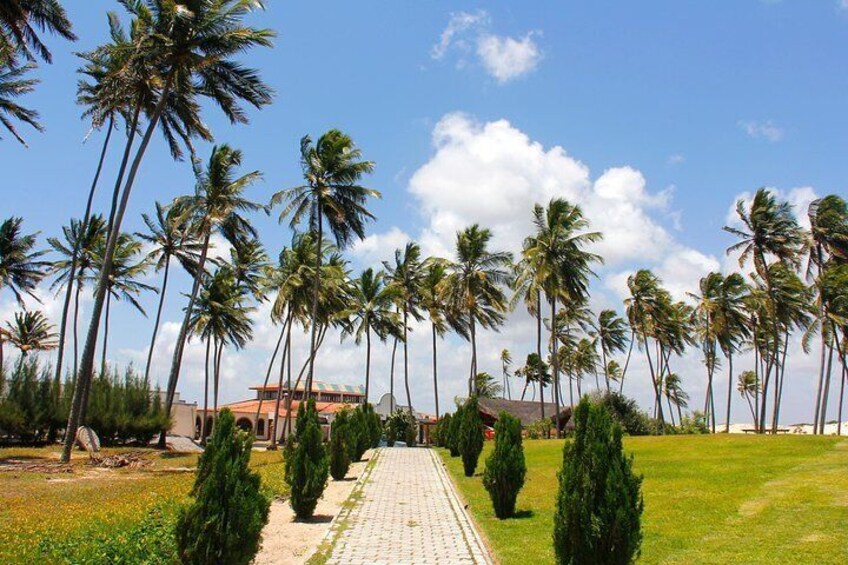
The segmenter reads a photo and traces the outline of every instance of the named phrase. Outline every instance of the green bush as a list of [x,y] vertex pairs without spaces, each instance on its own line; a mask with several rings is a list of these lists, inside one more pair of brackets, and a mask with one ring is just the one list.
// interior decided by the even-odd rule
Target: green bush
[[345,409],[338,412],[333,421],[331,430],[330,451],[330,473],[333,479],[339,481],[344,479],[350,466],[351,460],[349,453],[349,444],[351,440],[355,441],[355,437],[350,437],[351,428],[350,423],[350,410]]
[[683,416],[682,420],[677,427],[676,432],[682,434],[707,434],[711,432],[705,414],[699,411],[695,411],[690,415]]
[[176,528],[179,555],[182,563],[204,565],[222,563],[237,565],[251,563],[260,546],[261,532],[268,519],[270,501],[260,492],[260,477],[248,468],[253,440],[250,434],[236,429],[234,415],[226,408],[219,414],[212,436],[198,462],[196,479],[192,490],[193,502],[181,511]]
[[329,472],[329,464],[319,423],[314,399],[310,398],[307,402],[300,404],[297,417],[295,435],[291,452],[291,462],[286,474],[291,493],[290,504],[298,519],[306,519],[312,516],[318,501],[322,495],[325,488]]
[[369,403],[364,403],[361,407],[363,413],[366,417],[368,436],[370,440],[370,447],[374,448],[378,447],[383,433],[380,417],[374,410],[372,405]]
[[369,413],[363,404],[357,407],[353,411],[350,418],[350,447],[349,451],[351,460],[357,462],[361,460],[365,452],[372,446],[374,433],[372,416],[373,410]]
[[636,401],[616,392],[599,392],[592,396],[593,403],[606,407],[612,419],[622,426],[625,433],[632,436],[649,435],[655,433],[657,427],[649,416],[639,408]]
[[12,364],[12,369],[0,368],[0,436],[5,436],[23,443],[39,443],[55,441],[59,430],[63,429],[67,420],[70,397],[70,387],[68,382],[63,386],[58,379],[54,379],[50,366],[40,367],[37,357],[31,357]]
[[553,427],[553,421],[547,418],[542,420],[538,420],[528,425],[526,429],[529,439],[537,439],[550,438]]
[[465,405],[462,410],[461,422],[457,439],[458,449],[462,459],[465,476],[470,477],[474,475],[483,446],[484,440],[482,421],[479,414],[477,397],[473,396]]
[[386,423],[387,445],[392,448],[398,439],[406,441],[410,424],[408,412],[398,409],[388,417]]
[[452,417],[450,413],[442,415],[442,416],[437,423],[433,440],[435,445],[444,448],[448,447],[450,436],[449,430]]
[[404,432],[404,437],[407,447],[415,447],[417,443],[418,433],[417,422],[415,416],[410,412],[406,410],[405,415],[407,419],[407,423]]
[[558,475],[559,487],[556,503],[553,538],[557,565],[632,563],[638,555],[642,539],[641,518],[643,507],[641,492],[642,478],[634,474],[632,468],[633,460],[622,452],[622,427],[613,421],[606,406],[593,404],[584,396],[574,413],[575,425],[574,438],[566,442],[563,452],[563,465]]
[[447,447],[449,449],[451,457],[457,457],[460,455],[459,444],[460,426],[461,427],[463,415],[463,410],[462,406],[458,406],[450,421],[448,429]]
[[520,421],[506,412],[502,412],[495,426],[495,444],[494,449],[486,461],[483,477],[483,484],[490,496],[496,516],[501,519],[507,518],[514,515],[517,496],[524,484],[526,472],[526,467],[523,449]]

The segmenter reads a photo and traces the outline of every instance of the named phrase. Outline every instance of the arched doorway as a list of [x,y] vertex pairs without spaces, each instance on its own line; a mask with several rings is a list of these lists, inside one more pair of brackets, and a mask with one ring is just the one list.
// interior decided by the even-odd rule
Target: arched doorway
[[251,420],[245,417],[241,417],[236,422],[236,426],[242,430],[250,432],[254,431],[253,430],[253,426]]

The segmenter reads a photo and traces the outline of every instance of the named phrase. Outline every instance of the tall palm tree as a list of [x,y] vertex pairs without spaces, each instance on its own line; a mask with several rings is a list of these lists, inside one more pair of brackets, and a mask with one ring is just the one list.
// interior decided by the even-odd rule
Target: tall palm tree
[[59,330],[57,361],[58,375],[61,379],[61,366],[68,319],[69,300],[67,295],[70,290],[74,297],[73,340],[73,380],[77,378],[78,364],[78,328],[81,292],[91,272],[96,269],[95,258],[96,249],[103,247],[106,235],[106,222],[100,214],[89,218],[89,222],[72,219],[69,225],[63,227],[64,242],[57,238],[48,238],[49,245],[61,258],[53,263],[52,270],[56,277],[50,289],[67,289]]
[[531,382],[535,387],[535,383],[540,383],[540,385],[551,383],[551,377],[548,364],[540,357],[535,353],[530,353],[527,357],[524,365],[515,371],[515,375],[525,378],[526,382]]
[[[831,259],[822,273],[821,280],[821,288],[822,300],[826,305],[827,318],[822,324],[823,328],[829,327],[833,344],[831,352],[836,351],[842,368],[838,403],[837,434],[841,436],[844,397],[846,381],[848,377],[848,262],[844,262],[838,259]],[[828,400],[824,396],[822,411],[819,422],[820,431],[823,431],[825,419],[824,401]]]
[[731,414],[731,404],[733,385],[733,355],[739,351],[745,342],[750,336],[749,319],[747,315],[744,302],[748,287],[743,277],[736,272],[724,277],[719,286],[714,317],[716,338],[724,356],[728,361],[728,383],[725,432],[729,433]]
[[441,299],[441,294],[447,274],[447,264],[443,259],[431,257],[424,262],[424,273],[420,286],[420,300],[422,308],[426,311],[431,323],[433,380],[436,420],[440,418],[438,386],[437,338],[445,335],[450,327],[464,336],[465,329],[458,321],[453,318]]
[[[324,134],[314,143],[308,135],[303,137],[300,144],[301,164],[305,184],[278,192],[272,197],[271,205],[285,204],[280,216],[281,223],[289,215],[292,230],[305,221],[311,231],[316,231],[318,249],[323,248],[324,235],[323,231],[326,224],[339,249],[345,249],[354,238],[364,239],[365,223],[375,218],[366,207],[368,197],[380,197],[380,192],[359,185],[363,176],[373,171],[374,163],[363,159],[361,151],[349,136],[334,128]],[[321,279],[321,253],[317,253],[311,316],[317,319]],[[306,386],[308,394],[312,389],[316,343],[316,324],[312,323],[310,339],[310,358]]]
[[148,233],[136,233],[138,237],[152,247],[147,255],[147,260],[153,264],[156,272],[163,271],[162,285],[159,291],[159,300],[152,334],[146,362],[144,377],[148,381],[156,339],[161,319],[169,278],[171,259],[174,258],[191,274],[195,272],[202,248],[196,233],[192,232],[187,224],[178,222],[173,208],[167,208],[159,202],[155,202],[155,216],[142,215],[143,220],[148,229]]
[[38,35],[38,29],[59,35],[68,40],[73,41],[77,39],[72,30],[72,25],[64,9],[58,0],[14,0],[0,4],[0,52],[4,57],[0,62],[2,66],[14,65],[18,56],[23,56],[26,60],[34,61],[37,57],[48,63],[52,63],[52,56],[49,50]]
[[384,342],[389,335],[400,339],[404,333],[400,328],[401,322],[394,308],[396,302],[400,295],[400,291],[397,286],[385,284],[385,274],[381,272],[375,273],[372,267],[364,270],[358,278],[353,281],[352,288],[352,304],[348,311],[350,322],[343,331],[342,336],[354,335],[356,345],[360,345],[364,336],[366,343],[365,402],[368,402],[370,390],[371,334],[375,334],[379,340]]
[[600,312],[594,325],[594,334],[598,341],[600,347],[605,380],[607,392],[610,392],[610,384],[611,376],[609,372],[609,367],[608,358],[612,357],[615,353],[622,353],[628,347],[628,330],[626,321],[622,318],[613,310],[605,309]]
[[11,217],[0,223],[0,291],[7,287],[11,290],[19,304],[23,306],[23,293],[35,298],[34,292],[35,287],[45,276],[50,265],[48,261],[40,259],[47,251],[34,251],[38,233],[25,235],[21,233],[22,217]]
[[503,349],[500,354],[500,358],[502,366],[503,386],[507,397],[511,400],[511,393],[509,384],[510,372],[510,366],[512,362],[512,358],[508,349]]
[[668,404],[670,416],[672,420],[672,425],[675,425],[673,416],[672,405],[676,407],[678,415],[678,424],[682,424],[682,408],[688,408],[689,394],[682,388],[682,382],[678,374],[674,373],[669,373],[665,378],[663,391]]
[[[257,170],[237,177],[236,170],[242,163],[242,152],[227,145],[214,146],[206,168],[198,172],[194,195],[180,196],[172,203],[177,224],[185,224],[201,242],[200,254],[194,274],[194,281],[182,325],[175,346],[166,395],[166,412],[171,409],[180,373],[185,342],[189,331],[194,305],[206,274],[206,265],[212,233],[220,233],[234,246],[247,239],[256,238],[256,231],[247,219],[243,217],[243,213],[263,210],[267,208],[244,197],[243,192],[262,177]],[[160,444],[164,442],[164,434],[160,434]]]
[[18,131],[13,121],[16,120],[30,126],[39,132],[44,132],[44,127],[39,121],[40,116],[37,111],[25,107],[15,102],[15,99],[33,91],[40,80],[24,76],[35,67],[32,63],[17,67],[10,67],[0,66],[0,122],[23,146],[28,147],[26,141]]
[[249,314],[254,308],[246,305],[244,292],[239,286],[230,265],[223,265],[212,276],[207,279],[198,297],[196,306],[192,311],[191,323],[192,333],[206,342],[206,378],[204,390],[204,414],[202,422],[201,438],[205,439],[207,434],[206,425],[208,410],[210,343],[212,352],[213,414],[217,417],[221,359],[225,348],[229,343],[240,350],[253,336]]
[[743,398],[747,401],[753,420],[755,428],[758,428],[758,413],[752,399],[754,399],[759,395],[758,388],[759,388],[758,377],[754,371],[748,370],[739,374],[737,381],[737,390]]
[[630,295],[625,301],[626,310],[629,324],[636,332],[640,345],[644,348],[652,381],[657,412],[658,423],[663,424],[663,417],[659,383],[657,377],[657,369],[654,365],[654,360],[659,365],[660,360],[651,358],[651,339],[655,334],[656,321],[660,314],[662,301],[661,296],[660,280],[651,271],[643,269],[628,277],[627,284]]
[[[575,304],[584,302],[588,294],[589,277],[593,274],[590,264],[602,261],[600,257],[585,250],[586,246],[603,238],[599,232],[587,232],[589,225],[580,208],[559,197],[550,201],[546,207],[536,204],[533,210],[533,222],[536,232],[525,240],[522,255],[528,264],[532,265],[539,286],[543,291],[551,310],[551,327],[549,350],[553,365],[554,399],[557,412],[560,406],[559,385],[558,346],[556,336],[556,324],[558,305],[562,299]],[[562,433],[557,425],[557,437]]]
[[[113,299],[127,301],[137,310],[146,316],[146,312],[138,300],[140,294],[147,291],[156,292],[157,288],[139,280],[145,276],[150,264],[147,257],[142,257],[142,244],[129,234],[120,234],[116,248],[111,272],[108,279],[107,296],[105,312],[100,375],[106,375],[106,362],[111,305]],[[99,245],[94,250],[93,257],[97,273],[103,267],[105,240],[99,239]]]
[[495,377],[485,372],[480,372],[475,377],[475,389],[478,397],[487,398],[497,398],[503,394],[503,387],[497,383]]
[[255,238],[244,239],[235,235],[227,237],[235,242],[230,251],[230,264],[237,283],[244,291],[255,299],[261,302],[265,299],[262,290],[262,275],[268,265],[268,257],[260,241]]
[[699,280],[700,295],[688,293],[696,302],[695,315],[701,348],[704,355],[704,362],[707,372],[707,382],[704,406],[704,414],[708,424],[712,421],[714,429],[715,414],[710,409],[714,406],[713,383],[714,373],[718,362],[717,355],[717,321],[718,297],[724,278],[720,273],[712,272]]
[[[749,209],[741,198],[737,203],[736,212],[743,225],[742,229],[727,226],[723,229],[740,239],[737,243],[728,248],[727,253],[740,251],[739,263],[742,267],[748,259],[752,259],[755,270],[765,283],[765,288],[770,310],[775,311],[773,291],[773,282],[770,276],[767,256],[772,256],[780,263],[797,266],[802,243],[802,233],[793,214],[791,205],[780,201],[767,189],[761,188],[755,193]],[[767,396],[772,376],[772,371],[777,372],[777,361],[779,357],[780,333],[776,316],[770,316],[772,350],[769,356],[762,384],[763,398]],[[760,408],[760,431],[765,432],[765,401]]]
[[457,233],[456,244],[456,261],[447,263],[448,275],[444,282],[442,294],[444,302],[452,313],[454,319],[463,320],[463,325],[468,325],[472,351],[468,383],[468,395],[476,394],[474,378],[479,372],[477,362],[477,327],[492,329],[497,331],[504,321],[509,305],[504,289],[510,285],[512,276],[512,255],[508,252],[492,251],[488,249],[492,235],[490,231],[475,224]]
[[28,353],[34,351],[46,351],[56,348],[56,333],[44,314],[39,311],[25,311],[14,313],[14,324],[7,322],[7,330],[4,332],[7,340],[21,351],[21,363]]
[[408,344],[409,316],[420,322],[423,318],[420,311],[421,303],[421,289],[425,275],[424,265],[421,259],[421,248],[416,242],[408,242],[403,250],[397,249],[394,256],[394,263],[384,262],[384,267],[388,274],[389,285],[393,290],[396,300],[396,304],[401,314],[402,333],[400,337],[403,343],[404,382],[409,412],[413,417],[413,411],[409,383]]
[[[232,123],[245,123],[247,118],[240,104],[244,101],[258,108],[271,102],[271,91],[262,81],[258,73],[235,62],[231,57],[246,52],[254,46],[270,46],[273,32],[242,25],[242,20],[262,3],[237,0],[186,0],[182,3],[163,3],[158,0],[143,0],[123,4],[146,32],[138,43],[133,61],[144,61],[139,73],[161,78],[159,97],[148,121],[143,137],[130,166],[116,208],[105,256],[103,275],[99,281],[92,311],[92,318],[81,363],[81,376],[86,382],[91,380],[97,336],[106,292],[107,278],[114,255],[117,238],[135,180],[154,131],[169,102],[173,100],[172,92],[181,93],[180,99],[193,103],[185,111],[199,115],[196,98],[207,97],[216,103]],[[69,461],[83,400],[78,386],[72,403],[62,456],[63,461]],[[173,394],[169,385],[165,411],[170,410]],[[136,108],[141,108],[145,101],[139,97]],[[164,432],[160,437],[160,443],[164,443]]]

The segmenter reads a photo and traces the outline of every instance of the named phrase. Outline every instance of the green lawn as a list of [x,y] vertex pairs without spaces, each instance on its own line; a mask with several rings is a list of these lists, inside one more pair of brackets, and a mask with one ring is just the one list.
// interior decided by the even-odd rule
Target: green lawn
[[[74,453],[74,473],[47,474],[32,472],[0,472],[0,563],[34,563],[39,561],[36,556],[37,544],[44,539],[67,536],[82,539],[108,532],[110,536],[118,536],[139,522],[150,508],[159,505],[171,508],[186,500],[193,484],[197,455],[173,455],[150,450],[149,456],[154,465],[138,469],[95,470],[86,464],[88,456],[83,453]],[[263,485],[271,494],[285,495],[281,452],[265,452],[253,451],[250,464],[262,477]],[[25,459],[33,463],[58,460],[60,446],[35,449],[0,449],[0,465],[11,459]],[[106,449],[107,454],[128,450]]]
[[[766,437],[717,435],[626,438],[625,449],[634,454],[636,471],[644,475],[643,492],[644,499],[642,563],[739,563],[848,564],[848,440],[831,437]],[[524,443],[528,469],[527,482],[519,497],[517,518],[501,521],[495,518],[479,475],[469,478],[463,476],[461,461],[440,450],[450,472],[495,555],[503,565],[553,563],[551,536],[553,510],[557,486],[556,475],[562,460],[562,441],[529,440]],[[492,443],[488,441],[477,471],[481,472]]]

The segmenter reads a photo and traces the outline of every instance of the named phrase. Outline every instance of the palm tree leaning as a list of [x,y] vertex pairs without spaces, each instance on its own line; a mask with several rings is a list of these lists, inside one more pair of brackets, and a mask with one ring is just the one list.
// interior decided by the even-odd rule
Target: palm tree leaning
[[468,396],[475,394],[475,377],[478,373],[477,344],[477,327],[498,330],[503,323],[510,304],[504,291],[512,282],[512,256],[510,252],[490,251],[489,246],[492,235],[490,231],[475,224],[457,233],[456,240],[456,260],[447,264],[448,275],[444,282],[442,297],[453,318],[469,328],[468,335],[471,345],[471,360],[468,381]]
[[0,62],[1,66],[15,66],[18,56],[33,62],[37,57],[48,63],[52,63],[52,55],[37,33],[37,28],[59,35],[68,40],[73,41],[77,39],[72,30],[72,25],[64,9],[58,0],[16,0],[12,2],[3,2],[0,6],[0,52],[4,57]]
[[436,419],[439,420],[440,416],[438,386],[438,372],[437,339],[445,335],[450,327],[461,335],[465,335],[465,328],[450,316],[449,310],[445,308],[440,296],[447,274],[446,262],[441,258],[431,257],[424,261],[424,271],[420,287],[420,305],[427,312],[431,325],[432,351],[432,363],[435,409]]
[[14,120],[27,124],[39,132],[44,132],[44,126],[39,122],[40,117],[37,111],[25,107],[15,102],[15,99],[33,91],[40,80],[25,77],[26,73],[34,69],[35,65],[30,63],[19,67],[0,67],[0,122],[18,142],[27,147],[27,143],[15,125]]
[[628,329],[626,321],[622,318],[613,310],[605,309],[598,314],[597,320],[594,324],[594,333],[598,341],[600,347],[606,387],[607,392],[610,393],[610,387],[611,375],[609,369],[609,363],[608,359],[616,353],[623,353],[628,346]]
[[[271,206],[284,204],[279,222],[290,216],[289,226],[294,229],[305,221],[310,231],[316,232],[317,249],[323,249],[324,241],[323,230],[326,223],[339,249],[345,249],[355,237],[364,238],[365,223],[375,218],[366,208],[367,197],[380,197],[380,192],[359,185],[363,176],[373,170],[374,162],[362,160],[361,150],[357,148],[350,137],[338,130],[334,129],[322,134],[314,144],[308,135],[303,137],[300,143],[301,165],[305,184],[277,192],[271,199]],[[315,276],[312,301],[309,364],[305,389],[307,395],[311,395],[317,342],[316,335],[321,279],[321,266],[322,252],[316,254]]]
[[[115,213],[104,259],[104,271],[98,285],[92,312],[92,318],[81,363],[81,378],[88,382],[92,375],[97,336],[106,292],[107,278],[114,255],[117,238],[135,180],[154,131],[169,104],[179,99],[184,115],[194,122],[199,121],[198,97],[210,97],[233,123],[245,123],[247,118],[240,104],[244,101],[258,108],[271,102],[271,91],[262,81],[258,73],[235,62],[232,57],[246,52],[254,46],[271,46],[273,31],[241,25],[241,21],[261,3],[236,0],[187,0],[183,3],[162,3],[156,0],[123,3],[138,23],[134,28],[145,31],[135,42],[131,64],[127,66],[130,75],[161,80],[161,86],[143,137],[130,166]],[[82,397],[74,392],[62,457],[63,462],[69,460],[80,415]],[[144,106],[145,100],[139,96],[134,115]],[[187,134],[191,133],[188,122],[183,130]],[[124,153],[129,156],[129,142]],[[119,182],[124,178],[119,171]]]
[[508,349],[503,349],[500,354],[500,358],[502,366],[503,387],[506,397],[511,401],[511,395],[509,379],[511,375],[510,372],[510,366],[512,362],[512,358]]
[[[775,312],[775,303],[767,256],[771,256],[781,263],[796,266],[802,243],[802,233],[792,212],[791,206],[786,202],[780,202],[768,189],[760,188],[755,194],[749,207],[740,199],[737,203],[736,209],[737,215],[743,226],[741,229],[726,225],[723,229],[740,239],[737,243],[728,248],[727,253],[740,252],[739,265],[743,266],[751,258],[756,272],[764,282],[769,310]],[[778,321],[775,316],[770,316],[772,350],[768,359],[762,383],[763,400],[760,410],[760,433],[765,431],[766,396],[773,372],[777,370],[777,360],[779,356],[780,339]]]
[[394,259],[394,264],[387,262],[382,263],[388,274],[390,287],[395,296],[396,305],[401,314],[402,332],[400,338],[403,344],[404,383],[410,417],[414,417],[409,384],[408,341],[409,320],[410,316],[417,321],[423,320],[420,310],[421,302],[421,288],[425,274],[420,247],[416,242],[408,242],[403,250],[396,249]]
[[7,329],[4,333],[7,340],[21,351],[21,364],[28,353],[32,352],[52,350],[56,347],[56,334],[43,313],[39,311],[25,311],[14,313],[14,324],[7,322]]
[[[231,244],[235,246],[248,239],[256,238],[257,234],[250,222],[241,215],[246,212],[268,209],[244,197],[243,192],[262,177],[258,170],[236,177],[236,171],[242,162],[242,152],[225,145],[213,147],[206,169],[198,171],[195,194],[179,197],[173,202],[174,220],[179,224],[185,224],[192,236],[201,241],[200,253],[194,273],[194,279],[188,303],[175,347],[167,387],[165,409],[169,413],[175,395],[180,373],[185,344],[189,331],[195,302],[206,275],[206,266],[212,233],[219,233]],[[160,434],[160,446],[164,447],[165,431]]]
[[352,306],[348,312],[350,322],[343,331],[342,335],[354,335],[356,345],[360,345],[364,336],[366,343],[365,402],[369,401],[370,385],[371,343],[372,332],[383,342],[390,336],[400,338],[403,334],[400,330],[400,320],[394,308],[399,293],[396,287],[385,284],[385,275],[382,271],[375,274],[372,267],[364,270],[360,276],[352,282]]
[[169,278],[171,259],[175,258],[189,274],[195,274],[201,250],[201,243],[185,223],[178,222],[173,208],[168,208],[156,201],[155,206],[155,215],[142,214],[143,220],[148,229],[148,233],[136,233],[137,236],[151,246],[146,258],[154,267],[155,272],[163,271],[162,285],[159,290],[159,298],[155,320],[146,362],[144,377],[148,382],[156,339],[161,319]]

